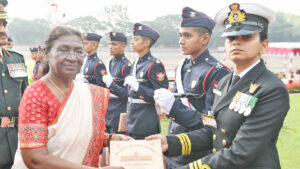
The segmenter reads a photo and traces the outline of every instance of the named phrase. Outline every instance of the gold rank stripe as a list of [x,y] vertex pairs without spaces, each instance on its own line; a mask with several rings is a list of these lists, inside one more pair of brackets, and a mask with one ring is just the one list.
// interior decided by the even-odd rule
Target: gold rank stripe
[[197,169],[201,169],[199,168],[198,167],[197,161],[194,161],[193,164],[194,164],[194,168]]
[[183,134],[183,138],[184,137],[187,144],[186,152],[187,150],[186,154],[190,154],[191,152],[191,142],[188,136],[189,135]]
[[199,169],[211,169],[211,167],[209,165],[205,164],[203,166],[201,159],[197,160],[197,161]]
[[189,169],[194,169],[193,163],[189,163]]
[[179,139],[181,143],[182,149],[182,155],[185,155],[186,150],[185,149],[186,147],[183,140],[182,136],[181,135],[183,134],[178,134],[180,135],[176,135]]
[[202,162],[201,159],[199,160],[197,160],[198,166],[201,167],[202,166]]
[[186,134],[178,134],[180,135],[176,135],[179,139],[181,143],[182,147],[182,155],[186,155],[191,153],[191,142],[189,138]]

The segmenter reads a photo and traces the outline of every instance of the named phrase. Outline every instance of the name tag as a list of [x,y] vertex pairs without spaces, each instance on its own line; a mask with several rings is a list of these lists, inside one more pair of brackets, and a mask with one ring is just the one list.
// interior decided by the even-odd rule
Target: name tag
[[216,128],[217,128],[217,124],[215,118],[213,116],[209,116],[204,114],[201,114],[203,124],[206,126],[210,126]]
[[216,89],[213,89],[213,93],[218,95],[219,96],[223,95],[222,94],[222,92]]
[[7,64],[7,65],[9,72],[10,77],[15,78],[22,77],[26,77],[28,76],[26,68],[24,63],[17,63],[15,64]]

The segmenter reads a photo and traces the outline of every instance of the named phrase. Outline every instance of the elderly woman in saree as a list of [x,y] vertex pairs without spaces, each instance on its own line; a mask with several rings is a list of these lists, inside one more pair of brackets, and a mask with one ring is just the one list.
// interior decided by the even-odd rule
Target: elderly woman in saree
[[[122,135],[109,135],[105,133],[105,113],[108,105],[109,95],[109,90],[96,86],[84,83],[73,81],[74,76],[79,72],[82,65],[85,54],[83,48],[83,40],[80,32],[68,26],[58,26],[53,28],[45,42],[46,48],[46,54],[45,59],[49,65],[49,71],[45,76],[28,87],[23,96],[19,108],[19,147],[16,154],[13,169],[54,169],[58,168],[71,169],[79,169],[98,168],[99,160],[99,156],[103,147],[108,146],[110,140],[127,140],[130,138]],[[124,167],[115,167],[109,166],[102,169],[120,169]]]

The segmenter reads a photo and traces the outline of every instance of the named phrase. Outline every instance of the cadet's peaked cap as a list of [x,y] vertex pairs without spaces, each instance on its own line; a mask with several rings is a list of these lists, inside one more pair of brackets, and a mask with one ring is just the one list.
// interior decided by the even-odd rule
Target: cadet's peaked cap
[[39,45],[38,50],[40,51],[44,51],[45,49],[45,47],[41,45]]
[[153,41],[154,43],[158,40],[159,36],[158,32],[154,30],[154,29],[150,27],[139,23],[135,23],[133,29],[133,34],[134,36],[138,35],[139,36],[143,36],[150,37]]
[[86,35],[85,33],[84,40],[91,41],[98,41],[98,43],[101,39],[103,37],[95,33],[87,33]]
[[181,27],[202,27],[207,28],[211,33],[215,25],[215,22],[209,17],[205,14],[201,12],[195,10],[189,7],[185,7],[184,9],[183,7],[182,14]]
[[31,47],[30,50],[32,52],[38,52],[38,47]]
[[216,15],[214,19],[215,19],[216,24],[222,27],[225,27],[224,34],[223,32],[222,37],[231,36],[237,36],[253,34],[262,32],[263,30],[267,30],[268,28],[268,24],[269,24],[276,20],[276,16],[274,12],[268,8],[258,4],[249,3],[245,3],[237,4],[239,3],[234,3],[227,7],[226,7],[220,10]]
[[110,32],[109,35],[110,41],[119,41],[127,43],[127,38],[123,33],[119,32]]

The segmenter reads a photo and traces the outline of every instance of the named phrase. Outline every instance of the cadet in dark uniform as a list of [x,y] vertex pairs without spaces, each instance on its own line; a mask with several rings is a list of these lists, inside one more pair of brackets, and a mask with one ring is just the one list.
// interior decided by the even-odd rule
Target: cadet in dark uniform
[[280,164],[276,144],[279,132],[283,124],[284,119],[289,109],[289,96],[286,88],[279,78],[265,67],[264,61],[259,57],[264,53],[268,46],[267,32],[268,28],[268,24],[275,20],[275,14],[272,10],[257,4],[240,4],[234,3],[228,7],[224,8],[218,12],[215,18],[216,23],[221,26],[226,27],[222,37],[226,37],[225,49],[227,56],[235,63],[235,68],[233,73],[223,78],[218,85],[215,91],[216,95],[212,109],[213,113],[213,117],[205,117],[202,122],[213,127],[207,127],[184,134],[180,134],[175,136],[152,136],[147,139],[161,138],[163,151],[169,150],[165,153],[169,156],[188,154],[209,149],[213,149],[213,153],[179,168],[182,169],[193,168],[210,169],[280,169]]
[[31,47],[30,49],[32,61],[33,59],[35,62],[35,63],[32,74],[32,80],[35,81],[39,79],[38,77],[38,73],[41,62],[41,60],[39,58],[38,51],[38,47]]
[[84,38],[84,49],[87,54],[87,58],[86,62],[83,66],[83,72],[84,76],[88,81],[88,83],[94,84],[102,87],[106,87],[105,83],[104,83],[102,78],[106,73],[106,68],[104,64],[101,59],[97,56],[97,50],[99,45],[100,39],[101,41],[102,36],[99,35],[94,33],[87,33]]
[[8,37],[7,44],[6,43],[6,48],[11,49],[12,49],[14,45],[13,40],[11,37]]
[[[175,76],[176,77],[175,84],[173,88],[173,93],[186,94],[194,94],[194,96],[181,98],[182,99],[175,99],[173,95],[169,90],[161,89],[155,91],[155,97],[156,103],[166,110],[167,115],[171,120],[169,128],[169,134],[172,135],[190,131],[201,128],[203,127],[202,118],[200,113],[207,114],[210,110],[213,103],[214,95],[213,90],[222,78],[229,73],[229,70],[225,67],[210,54],[207,48],[215,22],[205,14],[194,10],[188,7],[185,7],[182,12],[182,18],[180,32],[180,46],[184,55],[190,55],[190,57],[183,59],[177,66]],[[170,169],[185,165],[206,155],[212,151],[205,151],[203,152],[194,153],[185,156],[171,157],[167,158],[167,168]]]
[[[125,78],[130,74],[131,64],[129,60],[125,57],[124,53],[127,43],[127,37],[123,33],[117,32],[110,32],[109,35],[110,40],[109,45],[110,53],[113,57],[107,65],[107,75],[103,75],[103,80],[108,88],[110,88],[111,84],[113,85],[112,88],[116,89],[116,93],[114,90],[111,90],[108,108],[106,114],[106,128],[108,133],[118,133],[118,128],[120,116],[120,113],[126,113],[128,100],[127,88],[123,86]],[[116,82],[112,84],[112,81]]]
[[[124,84],[129,86],[128,95],[128,102],[129,102],[127,110],[127,131],[130,136],[136,139],[143,139],[147,136],[153,134],[160,133],[160,122],[159,118],[157,114],[160,109],[155,106],[153,97],[154,93],[154,90],[161,88],[168,88],[168,80],[165,71],[164,65],[157,59],[151,54],[150,49],[157,40],[159,38],[159,34],[155,30],[148,26],[139,23],[135,23],[133,30],[133,38],[131,42],[132,50],[137,53],[139,57],[135,60],[132,66],[131,71],[131,76],[126,77]],[[113,83],[110,87],[111,90],[117,91],[119,89],[117,87],[113,87]]]
[[27,77],[27,73],[23,56],[16,52],[5,48],[7,41],[7,32],[6,28],[7,24],[6,17],[7,19],[7,14],[4,8],[7,4],[7,1],[0,0],[0,60],[0,169],[10,169],[12,165],[14,160],[14,156],[17,148],[18,132],[17,126],[18,122],[18,108],[20,100],[25,89],[28,83]]

